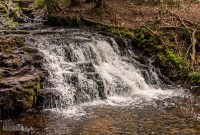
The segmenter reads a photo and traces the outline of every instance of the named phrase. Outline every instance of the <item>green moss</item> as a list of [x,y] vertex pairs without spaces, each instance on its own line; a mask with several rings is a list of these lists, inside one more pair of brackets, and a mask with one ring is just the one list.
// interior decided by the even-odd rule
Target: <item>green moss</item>
[[36,104],[37,100],[37,92],[41,89],[41,85],[39,79],[34,82],[34,86],[31,88],[29,88],[26,90],[29,94],[28,98],[26,99],[25,108],[31,108]]
[[7,26],[10,28],[16,28],[14,27],[19,26],[19,23],[15,21],[14,21],[13,17],[7,17],[6,22]]
[[182,69],[187,70],[189,69],[189,66],[190,64],[184,61],[184,57],[182,56],[173,49],[173,45],[169,46],[167,46],[163,45],[159,37],[150,33],[147,29],[143,28],[141,29],[136,31],[137,34],[136,35],[134,38],[135,41],[138,47],[140,48],[148,54],[153,55],[151,54],[156,55],[160,56],[160,57],[163,62],[167,62],[169,64],[173,66],[175,66],[182,70]]
[[157,45],[155,46],[156,50],[163,50],[165,48],[161,45]]
[[130,37],[131,39],[134,38],[135,38],[135,33],[134,32],[126,31],[122,31],[122,35],[126,37]]
[[34,0],[34,1],[33,5],[32,5],[34,9],[42,9],[46,8],[46,6],[44,2],[44,0]]
[[26,101],[25,108],[32,108],[34,103],[34,96],[29,96],[27,100]]
[[81,18],[82,17],[78,16],[76,18],[76,22],[78,26],[83,26],[84,24],[84,23]]
[[149,52],[153,53],[159,51],[156,49],[160,49],[161,46],[159,45],[158,47],[157,44],[160,44],[160,41],[158,37],[154,35],[150,34],[151,33],[147,30],[143,28],[143,29],[138,30],[136,35],[136,39],[138,43],[137,46],[148,52]]
[[169,63],[173,65],[173,64],[179,68],[180,69],[184,69],[182,68],[187,69],[189,68],[189,64],[185,62],[184,63],[184,58],[178,54],[177,54],[175,50],[167,48],[167,49],[164,50],[164,52],[160,52],[159,54],[163,61],[169,62]]
[[8,14],[9,12],[8,7],[6,3],[7,2],[1,1],[0,3],[2,6],[2,10],[0,10],[0,12],[4,14]]
[[[12,5],[9,5],[9,1],[8,0],[6,1],[1,1],[3,2],[0,1],[1,6],[2,4],[2,10],[0,10],[0,16],[1,14],[0,21],[3,25],[4,25],[9,28],[13,28],[19,25],[18,21],[24,19],[25,16],[22,11],[18,4],[13,4],[12,2]],[[8,7],[12,7],[11,9]]]
[[200,72],[193,72],[188,75],[191,82],[193,83],[200,84]]

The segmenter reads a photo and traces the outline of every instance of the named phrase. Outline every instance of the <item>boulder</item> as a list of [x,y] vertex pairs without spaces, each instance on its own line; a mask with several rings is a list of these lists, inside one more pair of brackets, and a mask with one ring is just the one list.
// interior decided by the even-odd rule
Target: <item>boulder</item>
[[41,87],[40,77],[36,75],[37,76],[31,75],[24,75],[26,76],[18,77],[12,77],[4,78],[1,80],[0,81],[0,103],[1,113],[1,117],[7,117],[13,115],[15,115],[29,108],[35,107],[37,99],[37,94]]

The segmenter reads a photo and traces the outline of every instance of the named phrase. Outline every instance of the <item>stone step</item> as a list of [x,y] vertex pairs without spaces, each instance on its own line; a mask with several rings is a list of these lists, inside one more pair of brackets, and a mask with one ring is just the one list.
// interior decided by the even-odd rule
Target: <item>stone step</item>
[[[78,83],[79,79],[78,76],[80,76],[76,73],[72,73],[74,72],[70,73],[63,73],[63,77],[65,78],[65,81],[69,82],[67,83],[73,82]],[[94,82],[98,81],[96,82],[102,81],[102,79],[100,75],[98,73],[94,72],[89,72],[91,73],[84,73],[83,76],[87,78],[85,79],[90,79],[96,81]]]
[[1,78],[0,81],[0,86],[2,86],[1,88],[3,88],[3,85],[6,86],[12,86],[17,84],[18,83],[24,86],[25,87],[30,87],[34,85],[34,82],[37,82],[39,80],[39,76],[37,75],[22,75],[24,76],[16,77],[11,77]]
[[39,95],[38,98],[37,106],[41,106],[46,109],[47,108],[55,108],[60,106],[57,104],[62,102],[62,101],[60,92],[59,94],[56,88],[46,88],[42,90],[37,94]]

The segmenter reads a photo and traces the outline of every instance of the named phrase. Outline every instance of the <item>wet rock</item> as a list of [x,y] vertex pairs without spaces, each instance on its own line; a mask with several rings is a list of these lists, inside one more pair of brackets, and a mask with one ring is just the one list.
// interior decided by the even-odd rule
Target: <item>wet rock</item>
[[[62,94],[61,96],[60,93],[55,92],[58,90],[51,88],[47,88],[45,89],[44,89],[40,91],[39,91],[38,95],[38,99],[36,105],[37,103],[37,107],[44,108],[42,107],[48,108],[63,107],[67,107],[67,105],[65,104],[61,104],[63,103],[61,99],[62,98]],[[52,102],[49,102],[50,101]]]
[[16,57],[17,58],[11,59],[12,58],[2,60],[0,63],[2,66],[7,67],[21,67],[22,66],[22,62],[21,59]]
[[79,63],[75,64],[81,69],[81,72],[95,72],[95,69],[92,63],[93,62],[86,62],[84,63]]
[[1,114],[1,118],[7,118],[11,116],[12,115],[5,112],[9,112],[13,114],[14,116],[17,111],[21,112],[29,108],[31,108],[35,106],[37,101],[37,94],[41,87],[40,76],[26,75],[25,76],[17,77],[12,77],[4,78],[0,80],[0,100]]
[[22,74],[27,74],[32,72],[30,71],[34,70],[30,67],[27,66],[23,67],[18,70],[14,70],[11,72],[7,71],[6,73],[6,77],[15,76],[20,76]]
[[5,71],[3,68],[0,68],[0,78],[4,77]]
[[11,58],[13,58],[13,55],[11,54],[6,53],[2,52],[0,54],[0,60]]
[[34,53],[38,53],[38,50],[34,48],[26,47],[24,47],[23,50],[27,52]]
[[133,48],[130,49],[131,46],[128,44],[128,40],[122,39],[124,38],[116,37],[115,36],[115,40],[118,45],[121,55],[125,56],[129,56],[132,54],[128,51],[130,50]]
[[[105,87],[103,81],[103,80],[99,74],[95,72],[89,72],[91,73],[87,73],[86,76],[88,80],[93,80],[93,86],[95,87],[91,87],[91,84],[87,84],[87,82],[85,82],[85,87],[84,85],[82,86],[79,84],[77,88],[77,90],[75,94],[75,97],[74,97],[76,101],[76,103],[88,102],[90,100],[94,101],[98,97],[103,100],[104,99],[106,99]],[[90,99],[89,99],[85,96],[82,94],[84,93],[88,95],[89,95]],[[79,81],[78,83],[80,83]],[[96,92],[95,90],[96,88]]]
[[37,94],[40,89],[40,83],[39,76],[26,75],[28,76],[9,78],[5,79],[0,83],[5,86],[4,87],[0,89],[0,99],[1,113],[2,111],[1,117],[8,117],[9,115],[5,113],[8,112],[13,113],[14,116],[17,110],[18,113],[18,111],[21,112],[29,108],[33,108],[36,103],[37,99]]
[[194,93],[196,95],[200,95],[200,86],[192,86],[190,89],[191,93]]
[[25,38],[21,36],[4,36],[0,37],[0,43],[1,47],[3,47],[7,45],[7,46],[12,47],[23,47],[25,44]]
[[0,10],[2,10],[4,6],[2,6],[4,5],[0,3]]
[[25,38],[20,36],[0,36],[0,110],[0,118],[6,118],[15,117],[25,110],[30,108],[35,107],[36,103],[38,99],[38,93],[42,87],[42,82],[44,78],[45,73],[42,72],[46,71],[42,68],[43,55],[39,53],[37,49],[25,47]]

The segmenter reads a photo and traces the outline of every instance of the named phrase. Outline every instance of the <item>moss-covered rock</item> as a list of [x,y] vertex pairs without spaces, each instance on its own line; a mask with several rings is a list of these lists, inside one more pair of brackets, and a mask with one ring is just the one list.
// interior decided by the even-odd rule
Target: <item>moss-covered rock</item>
[[37,94],[41,87],[40,77],[38,76],[29,75],[25,75],[21,77],[12,77],[2,78],[0,81],[1,88],[0,91],[0,101],[1,99],[0,105],[3,111],[8,110],[10,110],[8,109],[15,111],[14,110],[18,109],[22,111],[26,109],[31,108],[36,104]]

